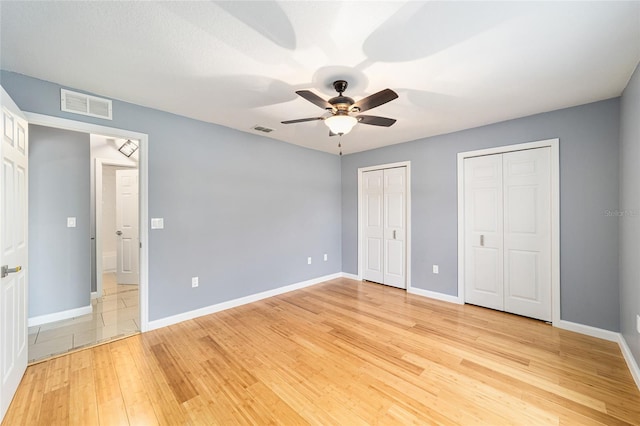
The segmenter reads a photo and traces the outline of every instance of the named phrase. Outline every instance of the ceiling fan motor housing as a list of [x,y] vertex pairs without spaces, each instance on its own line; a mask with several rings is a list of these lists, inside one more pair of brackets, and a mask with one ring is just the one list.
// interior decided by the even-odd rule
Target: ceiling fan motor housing
[[356,102],[352,98],[344,96],[338,96],[333,98],[329,99],[328,103],[332,105],[334,110],[339,111],[349,111],[351,106]]
[[348,83],[344,80],[338,80],[333,83],[334,88],[339,94],[339,96],[334,97],[328,100],[328,103],[332,105],[332,110],[335,112],[350,112],[352,106],[355,102],[352,98],[341,95],[348,88]]

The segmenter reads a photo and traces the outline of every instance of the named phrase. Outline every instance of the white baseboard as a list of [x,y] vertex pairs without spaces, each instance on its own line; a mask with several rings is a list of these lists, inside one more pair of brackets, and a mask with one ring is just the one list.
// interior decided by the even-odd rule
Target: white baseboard
[[456,304],[463,304],[462,300],[458,296],[454,296],[432,291],[421,289],[414,287],[408,287],[406,292],[413,294],[429,298]]
[[93,308],[91,304],[87,306],[81,307],[54,313],[33,317],[28,319],[28,325],[29,327],[41,325],[53,322],[72,318],[77,317],[84,315],[90,314],[93,312]]
[[552,324],[556,327],[567,330],[614,342],[619,342],[619,333],[594,327],[564,320],[561,320],[554,324]]
[[621,333],[618,333],[619,337],[618,341],[619,345],[628,367],[637,386],[640,390],[640,368],[628,346],[626,341]]
[[346,278],[350,279],[357,280],[361,281],[362,279],[361,277],[355,274],[348,273],[342,272],[341,275],[342,278]]
[[149,321],[147,331],[153,330],[202,316],[254,302],[264,299],[307,287],[326,281],[342,277],[342,273],[336,273],[317,278],[285,286],[232,300],[216,304],[153,321]]

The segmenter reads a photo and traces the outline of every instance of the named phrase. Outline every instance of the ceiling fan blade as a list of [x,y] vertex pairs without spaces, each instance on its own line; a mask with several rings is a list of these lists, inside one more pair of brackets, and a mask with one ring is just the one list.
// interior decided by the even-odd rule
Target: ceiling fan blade
[[357,107],[359,110],[361,112],[377,107],[390,101],[398,98],[398,94],[390,89],[385,89],[381,91],[362,99],[354,104],[353,107]]
[[314,93],[308,90],[301,90],[296,92],[297,94],[312,103],[318,106],[323,109],[333,109],[332,105]]
[[325,119],[322,117],[315,117],[311,118],[296,119],[292,120],[284,121],[280,122],[283,124],[289,124],[305,122],[312,121],[321,120]]
[[389,118],[376,116],[362,115],[355,117],[358,119],[359,123],[378,126],[389,127],[393,125],[397,120]]

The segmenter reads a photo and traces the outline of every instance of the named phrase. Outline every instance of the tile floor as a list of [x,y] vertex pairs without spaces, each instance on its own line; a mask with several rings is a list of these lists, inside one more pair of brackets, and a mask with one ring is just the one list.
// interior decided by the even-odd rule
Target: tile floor
[[105,273],[103,277],[103,297],[92,300],[93,313],[82,316],[29,328],[29,345],[28,352],[29,362],[33,362],[70,351],[139,332],[139,294],[137,285],[117,285],[115,273]]

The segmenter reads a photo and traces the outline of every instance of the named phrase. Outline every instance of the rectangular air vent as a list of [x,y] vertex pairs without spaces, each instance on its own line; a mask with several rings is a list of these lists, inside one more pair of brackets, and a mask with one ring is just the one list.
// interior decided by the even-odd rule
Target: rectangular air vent
[[65,89],[61,89],[61,110],[67,112],[111,120],[112,118],[112,100],[101,98],[67,90]]
[[266,133],[269,133],[275,130],[275,129],[270,128],[262,126],[257,125],[253,127],[254,130]]

